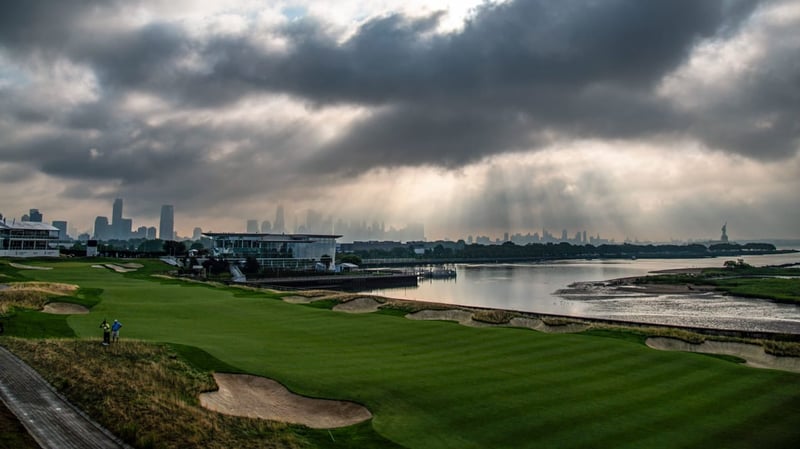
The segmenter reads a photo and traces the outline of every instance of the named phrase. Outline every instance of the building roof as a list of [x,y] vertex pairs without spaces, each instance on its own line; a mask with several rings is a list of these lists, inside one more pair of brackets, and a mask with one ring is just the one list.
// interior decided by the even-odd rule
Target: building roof
[[23,230],[32,230],[55,231],[59,231],[59,229],[46,223],[39,222],[17,221],[13,221],[9,223],[6,219],[5,221],[0,221],[0,229]]
[[306,234],[282,234],[260,233],[240,233],[236,232],[228,233],[204,232],[203,235],[212,238],[221,237],[238,238],[243,239],[247,238],[265,241],[285,242],[300,241],[306,241],[323,238],[330,238],[334,239],[343,237],[340,235]]

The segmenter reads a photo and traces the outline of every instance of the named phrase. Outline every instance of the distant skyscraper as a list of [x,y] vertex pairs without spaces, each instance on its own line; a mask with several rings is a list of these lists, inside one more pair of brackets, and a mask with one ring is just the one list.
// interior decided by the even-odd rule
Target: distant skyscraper
[[67,231],[68,225],[66,221],[62,221],[56,220],[52,222],[52,226],[53,226],[59,229],[59,239],[61,240],[65,240],[68,238]]
[[27,221],[34,222],[42,222],[43,216],[39,211],[38,209],[30,209],[29,214],[29,220]]
[[267,220],[266,220],[261,223],[261,233],[269,233],[272,231],[272,227],[270,222]]
[[94,231],[94,238],[97,240],[108,240],[110,237],[110,226],[107,217],[102,216],[98,216],[95,220]]
[[146,238],[149,240],[155,240],[157,235],[157,231],[156,227],[148,227],[146,233]]
[[193,231],[193,233],[192,240],[197,241],[202,239],[202,229],[199,227],[195,227]]
[[123,201],[120,197],[114,200],[112,212],[112,220],[111,224],[115,227],[121,223],[123,212]]
[[258,220],[254,219],[250,219],[248,220],[247,221],[246,228],[246,232],[249,233],[258,233],[259,229]]
[[276,216],[273,228],[273,232],[277,233],[281,233],[285,232],[285,226],[284,209],[282,205],[278,205],[276,212]]
[[112,219],[110,224],[111,230],[111,238],[125,240],[130,238],[132,233],[132,219],[123,218],[123,199],[119,198],[114,200],[112,210]]
[[120,198],[116,198],[113,203],[112,210],[112,215],[110,224],[111,228],[111,237],[115,239],[121,238],[121,227],[123,204],[123,200]]
[[117,233],[117,238],[122,239],[129,239],[131,235],[132,231],[132,219],[128,218],[123,218],[120,222],[119,226],[116,227]]
[[174,240],[174,211],[172,205],[162,205],[161,210],[160,218],[159,237],[162,240]]

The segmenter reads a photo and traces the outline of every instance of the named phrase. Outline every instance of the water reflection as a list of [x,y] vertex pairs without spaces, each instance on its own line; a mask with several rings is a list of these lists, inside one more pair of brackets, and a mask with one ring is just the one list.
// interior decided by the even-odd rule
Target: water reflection
[[[615,293],[610,297],[606,295],[562,295],[557,292],[576,282],[588,282],[644,275],[651,271],[682,268],[721,267],[726,258],[703,259],[665,259],[567,261],[539,263],[456,265],[457,278],[442,280],[434,279],[421,281],[417,288],[388,289],[376,290],[371,293],[397,298],[582,317],[604,318],[660,324],[793,333],[800,334],[800,306],[774,303],[770,301],[726,296],[712,293],[685,295],[652,295]],[[800,261],[800,254],[767,256],[748,256],[744,258],[747,263],[760,266],[781,264]]]

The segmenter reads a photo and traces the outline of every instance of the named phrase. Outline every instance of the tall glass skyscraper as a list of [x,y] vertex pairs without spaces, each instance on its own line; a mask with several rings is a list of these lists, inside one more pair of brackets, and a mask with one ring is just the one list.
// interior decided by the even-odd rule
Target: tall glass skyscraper
[[160,218],[159,237],[162,240],[174,240],[174,211],[172,205],[162,205]]
[[111,224],[115,226],[121,222],[123,213],[123,200],[120,198],[118,198],[113,201],[112,218]]
[[276,233],[281,233],[285,232],[284,209],[282,205],[277,206],[275,221],[273,225],[272,231]]
[[[128,238],[123,229],[124,228],[123,219],[123,200],[120,198],[116,198],[113,203],[112,214],[112,219],[110,224],[111,228],[111,238],[120,239],[124,239]],[[130,230],[128,229],[128,235]]]

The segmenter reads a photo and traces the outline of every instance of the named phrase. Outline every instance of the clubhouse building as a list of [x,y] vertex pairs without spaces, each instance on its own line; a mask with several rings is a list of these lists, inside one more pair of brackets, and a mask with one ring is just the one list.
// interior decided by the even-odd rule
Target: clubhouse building
[[335,264],[336,241],[342,235],[296,234],[241,233],[217,233],[209,232],[202,234],[213,241],[213,255],[236,261],[243,261],[250,257],[256,258],[262,268],[273,269],[300,270],[311,270],[320,268],[321,263],[327,270],[332,270]]
[[0,221],[0,257],[59,257],[59,250],[56,244],[59,238],[59,229],[46,223],[21,221],[9,223],[5,221]]

